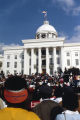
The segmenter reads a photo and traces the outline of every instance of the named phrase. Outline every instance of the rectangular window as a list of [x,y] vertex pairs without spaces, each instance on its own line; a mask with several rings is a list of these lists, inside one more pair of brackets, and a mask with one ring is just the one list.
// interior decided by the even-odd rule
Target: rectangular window
[[78,65],[79,65],[79,59],[75,59],[75,64]]
[[52,55],[53,51],[52,53],[52,49],[49,50],[49,55]]
[[42,64],[43,66],[46,65],[46,60],[42,60]]
[[67,59],[67,66],[70,66],[70,59]]
[[18,73],[16,72],[18,71],[14,70],[14,75]]
[[78,52],[75,52],[75,56],[78,56]]
[[46,55],[46,50],[44,49],[41,50],[42,54],[42,55]]
[[14,58],[17,59],[17,55],[15,55]]
[[53,68],[50,68],[50,75],[53,75]]
[[53,65],[53,58],[50,58],[50,65]]
[[29,65],[31,65],[31,57],[29,60]]
[[66,56],[70,56],[70,53],[68,52],[67,51]]
[[10,59],[10,56],[8,54],[7,59]]
[[38,55],[38,51],[37,49],[35,54],[36,54],[37,57]]
[[59,49],[56,49],[56,54],[59,55],[60,53]]
[[14,68],[17,68],[17,62],[14,62]]
[[29,75],[31,75],[31,68],[29,68]]
[[7,75],[10,73],[8,69],[6,72]]
[[10,62],[7,62],[7,68],[11,67],[10,66]]
[[28,53],[30,57],[31,55],[31,51],[29,49]]
[[22,59],[24,59],[24,55],[22,53]]
[[38,59],[36,59],[36,64],[38,67]]
[[58,56],[57,60],[57,64],[60,64],[60,58]]
[[59,67],[57,67],[57,71],[60,72],[61,68]]
[[22,76],[24,74],[24,70],[22,70],[21,72]]

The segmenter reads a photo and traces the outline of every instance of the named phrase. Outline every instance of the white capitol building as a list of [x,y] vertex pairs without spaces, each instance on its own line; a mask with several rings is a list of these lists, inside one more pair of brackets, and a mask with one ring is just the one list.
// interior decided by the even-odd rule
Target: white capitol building
[[66,66],[66,68],[68,68],[75,67],[80,68],[80,43],[65,43],[65,38],[63,37],[58,37],[58,34],[53,26],[49,25],[49,21],[45,20],[43,24],[37,29],[36,34],[36,38],[34,39],[28,39],[22,40],[23,46],[11,47],[5,47],[3,48],[4,52],[3,58],[2,63],[3,61],[3,66],[2,68],[6,76],[8,74],[14,74],[16,73],[21,74],[19,73],[28,75],[33,73],[35,74],[36,72],[40,73],[45,72],[49,74],[49,75],[53,75],[53,73],[59,71],[57,70],[62,69],[63,72]]

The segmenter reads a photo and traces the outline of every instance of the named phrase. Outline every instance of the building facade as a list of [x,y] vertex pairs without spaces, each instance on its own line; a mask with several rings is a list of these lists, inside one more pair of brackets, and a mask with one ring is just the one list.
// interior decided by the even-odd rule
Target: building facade
[[53,26],[49,25],[49,21],[44,21],[43,25],[42,25],[37,29],[36,34],[36,38],[34,39],[30,39],[22,40],[23,46],[13,47],[7,47],[3,48],[4,52],[3,66],[3,70],[6,76],[8,74],[13,74],[17,73],[20,74],[24,74],[29,75],[33,73],[35,74],[36,72],[39,73],[43,73],[41,72],[47,73],[51,75],[53,75],[53,73],[59,71],[61,68],[63,72],[66,66],[66,68],[68,68],[75,67],[80,68],[80,43],[65,43],[65,38],[63,37],[58,37],[58,34]]

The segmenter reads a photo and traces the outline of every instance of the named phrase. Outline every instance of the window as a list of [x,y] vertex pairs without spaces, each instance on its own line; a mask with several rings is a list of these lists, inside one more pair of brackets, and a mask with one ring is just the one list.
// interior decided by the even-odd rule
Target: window
[[42,65],[46,65],[46,60],[42,60]]
[[14,75],[18,73],[16,72],[18,71],[14,70]]
[[29,75],[31,75],[31,68],[29,68]]
[[46,50],[44,48],[42,51],[42,55],[46,55]]
[[38,66],[36,69],[36,73],[38,73]]
[[66,56],[70,56],[70,53],[68,52],[67,51]]
[[75,56],[78,56],[78,52],[75,52]]
[[24,70],[21,70],[21,74],[23,75],[24,74]]
[[31,57],[29,60],[29,65],[31,65]]
[[50,58],[50,65],[53,65],[53,58]]
[[10,73],[8,69],[6,72],[7,75]]
[[70,66],[70,59],[67,59],[67,66]]
[[52,49],[49,50],[49,55],[52,55],[53,51],[52,53]]
[[14,62],[14,68],[17,68],[17,62]]
[[58,56],[57,60],[57,64],[60,64],[60,58]]
[[10,66],[10,62],[7,62],[7,68],[11,67]]
[[38,59],[36,59],[36,65],[38,65]]
[[24,54],[22,54],[22,59],[24,59]]
[[75,64],[78,65],[79,65],[79,59],[75,59]]
[[60,72],[61,68],[59,67],[57,67],[57,71]]
[[36,56],[38,56],[38,50],[36,50]]
[[59,55],[59,49],[56,49],[56,54]]
[[53,75],[53,68],[50,68],[50,75]]
[[44,38],[47,36],[44,34],[42,34],[41,37]]
[[31,56],[31,51],[29,50],[28,54],[29,52],[29,56]]
[[7,59],[10,59],[10,56],[8,54]]
[[14,58],[17,59],[17,55],[16,54]]
[[39,33],[37,36],[37,39],[41,38],[40,37]]

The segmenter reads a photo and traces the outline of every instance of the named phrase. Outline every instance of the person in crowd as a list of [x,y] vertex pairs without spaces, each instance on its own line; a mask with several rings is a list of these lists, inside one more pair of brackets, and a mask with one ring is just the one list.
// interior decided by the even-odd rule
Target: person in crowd
[[63,88],[61,86],[57,86],[54,91],[55,100],[54,98],[53,100],[58,103],[62,102],[62,98]]
[[51,100],[45,100],[35,106],[32,110],[34,112],[38,115],[41,120],[50,120],[50,115],[51,111],[54,107],[59,106],[59,104]]
[[[64,111],[58,108],[56,115],[55,116],[54,110],[50,112],[54,113],[52,114],[51,115],[51,120],[80,120],[80,115],[78,111],[79,103],[78,102],[78,98],[77,94],[76,94],[73,92],[69,90],[65,90],[65,91],[62,98],[62,105],[64,109]],[[56,111],[56,108],[55,109]]]
[[6,81],[4,85],[3,96],[4,99],[7,105],[8,106],[0,110],[0,120],[40,120],[38,116],[34,113],[28,110],[28,91],[26,87],[26,83],[25,79],[17,76],[11,76],[13,77],[9,77]]
[[37,91],[39,92],[40,96],[40,100],[43,100],[41,101],[48,99],[50,99],[53,95],[53,89],[45,83],[40,86],[39,87]]
[[35,106],[32,110],[34,112],[39,116],[41,120],[47,120],[45,119],[50,120],[50,115],[52,108],[56,107],[54,106],[58,106],[60,105],[52,100],[51,99],[53,91],[53,89],[49,86],[46,84],[44,84],[42,85],[38,88],[38,92],[40,95],[40,99],[41,97],[40,102],[40,103]]

